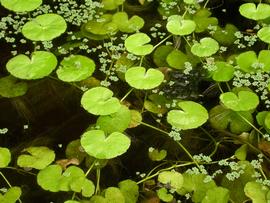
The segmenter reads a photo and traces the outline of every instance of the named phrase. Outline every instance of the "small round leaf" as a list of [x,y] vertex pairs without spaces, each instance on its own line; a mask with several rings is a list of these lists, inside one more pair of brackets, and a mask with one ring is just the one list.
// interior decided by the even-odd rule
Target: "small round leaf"
[[149,54],[153,51],[153,46],[150,44],[146,44],[149,43],[151,41],[150,37],[144,33],[136,33],[132,35],[131,35],[127,38],[126,38],[125,42],[125,46],[128,51],[136,55],[141,55],[141,56]]
[[147,70],[143,67],[138,67],[140,66],[136,67],[133,67],[128,69],[125,74],[125,79],[128,84],[133,87],[137,89],[143,89],[147,90],[148,89],[152,89],[160,85],[162,82],[164,78],[164,76],[162,72],[156,69],[151,68],[146,71]]
[[200,42],[196,42],[191,48],[191,52],[195,55],[201,57],[208,57],[216,53],[219,49],[219,45],[217,41],[211,38],[207,37],[200,39]]
[[9,10],[16,12],[27,12],[32,11],[39,7],[42,3],[42,0],[0,0],[2,6]]
[[172,51],[167,55],[166,60],[169,66],[170,66],[176,69],[184,69],[185,67],[185,62],[188,62],[188,58],[184,53],[179,50],[176,49]]
[[16,203],[17,201],[17,199],[18,201],[20,197],[22,192],[20,187],[15,187],[17,186],[9,188],[5,194],[3,196],[0,192],[0,202],[5,203]]
[[95,115],[108,115],[117,112],[120,108],[121,106],[119,101],[117,98],[113,97],[113,92],[107,88],[103,87],[96,87],[89,90],[84,93],[81,99],[81,103],[84,109],[91,113]]
[[258,31],[257,36],[258,36],[261,41],[262,39],[262,41],[267,43],[270,44],[270,27],[264,27],[262,28]]
[[106,137],[104,131],[100,130],[91,130],[86,132],[82,135],[81,142],[82,146],[86,152],[87,153],[91,156],[92,156],[98,159],[109,159],[114,158],[126,152],[130,145],[130,140],[128,137],[121,133],[117,132],[115,132]]
[[245,3],[240,6],[239,11],[241,15],[249,19],[258,20],[262,20],[267,18],[270,17],[270,6],[269,4],[261,3],[256,7],[256,4],[254,3]]
[[6,148],[0,147],[0,168],[2,168],[7,167],[11,160],[11,154],[8,148]]
[[64,18],[57,14],[49,13],[51,14],[43,14],[38,16],[25,24],[22,29],[22,34],[27,38],[33,41],[48,41],[53,39],[59,36],[66,31],[67,25],[64,19]]
[[173,15],[169,17],[168,20],[166,27],[169,32],[175,35],[180,35],[180,36],[192,34],[191,33],[195,30],[196,26],[195,22],[191,20],[186,20],[181,17],[182,16],[177,15]]
[[178,190],[178,189],[182,188],[184,181],[182,174],[178,172],[172,171],[165,171],[161,172],[158,176],[158,181],[164,184],[170,184],[170,186],[174,189]]
[[21,96],[25,94],[26,93],[28,88],[27,83],[19,81],[15,78],[14,77],[9,75],[10,76],[8,76],[1,78],[0,79],[0,94],[1,96],[9,98]]
[[6,65],[7,69],[10,73],[12,75],[15,77],[22,79],[30,80],[35,79],[40,79],[46,76],[47,76],[56,68],[57,64],[57,59],[54,54],[44,51],[36,51],[31,54],[31,58],[23,54],[18,55],[10,59]]
[[93,60],[85,56],[79,55],[72,55],[66,58],[65,58],[61,61],[59,69],[58,68],[56,72],[59,79],[66,82],[74,82],[83,80],[91,76],[93,73],[95,69],[95,64]]
[[212,77],[215,81],[220,82],[226,82],[231,80],[234,76],[234,67],[231,65],[227,63],[222,61],[219,61],[215,63],[215,64],[217,68],[214,72]]
[[196,128],[200,126],[205,123],[208,119],[208,113],[206,109],[201,105],[195,102],[191,101],[182,101],[184,102],[179,102],[178,105],[182,110],[172,110],[168,112],[167,119],[168,123],[177,128],[183,130]]

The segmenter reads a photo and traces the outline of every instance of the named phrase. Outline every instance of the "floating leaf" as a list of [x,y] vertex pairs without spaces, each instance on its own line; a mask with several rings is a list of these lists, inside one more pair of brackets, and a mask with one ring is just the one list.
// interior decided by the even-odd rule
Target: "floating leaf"
[[139,189],[138,185],[133,181],[128,179],[123,181],[122,181],[118,183],[118,186],[121,192],[125,198],[125,203],[137,203],[137,202],[139,195]]
[[51,191],[52,192],[67,191],[82,192],[82,196],[89,197],[93,195],[95,187],[93,183],[85,177],[83,170],[75,166],[72,166],[68,167],[62,174],[62,170],[61,166],[57,165],[50,165],[40,171],[37,176],[37,181],[40,186],[45,190]]
[[191,16],[193,21],[195,22],[196,26],[195,32],[198,33],[204,32],[210,25],[213,26],[219,25],[218,24],[218,19],[214,17],[211,17],[211,13],[208,8],[201,8],[196,11],[196,13]]
[[125,42],[125,46],[128,51],[136,55],[140,55],[143,56],[149,54],[153,51],[153,45],[149,44],[146,43],[148,43],[152,40],[150,38],[147,34],[143,33],[135,33],[126,38]]
[[23,54],[18,55],[12,58],[8,61],[6,65],[7,69],[10,73],[12,75],[15,77],[22,79],[30,80],[35,79],[40,79],[46,76],[47,76],[56,68],[57,64],[57,59],[54,54],[44,51],[36,51],[31,54],[31,58]]
[[136,66],[138,67],[133,67],[128,69],[125,74],[125,79],[128,84],[133,87],[137,89],[143,89],[147,90],[148,89],[152,89],[160,85],[162,82],[164,78],[164,76],[162,72],[156,69],[151,68],[146,71],[147,70],[143,67]]
[[220,82],[226,82],[231,80],[234,76],[234,67],[231,65],[227,63],[222,61],[217,61],[219,62],[215,62],[215,67],[216,65],[217,69],[213,71],[213,73],[212,77],[215,81]]
[[140,17],[136,15],[132,16],[129,20],[128,17],[128,16],[126,12],[118,12],[113,15],[112,20],[117,26],[120,31],[122,32],[131,33],[135,32],[139,30],[144,26],[144,22],[143,18]]
[[19,199],[21,195],[22,191],[21,191],[20,187],[12,187],[10,188],[9,188],[7,192],[4,195],[0,194],[0,202],[3,203],[16,203]]
[[0,0],[2,6],[9,10],[16,12],[27,12],[32,11],[39,7],[42,3],[42,0]]
[[270,5],[262,3],[259,3],[256,8],[256,4],[254,3],[244,3],[243,5],[242,3],[239,9],[240,14],[245,17],[249,19],[258,20],[262,20],[267,18],[270,17]]
[[226,107],[235,111],[247,111],[255,109],[258,105],[259,104],[259,100],[258,96],[254,93],[249,91],[241,91],[237,93],[239,94],[232,93],[234,92],[229,92],[223,93],[220,95],[220,99],[221,101]]
[[206,109],[201,105],[195,102],[191,101],[182,101],[184,102],[179,102],[178,105],[182,110],[172,110],[168,112],[167,119],[168,123],[177,128],[183,130],[196,128],[200,126],[206,122],[208,118],[208,113]]
[[239,31],[238,30],[236,26],[232,24],[225,24],[227,25],[223,28],[222,28],[218,26],[217,25],[217,29],[213,32],[212,37],[216,40],[221,44],[227,46],[232,45],[237,39],[236,35],[235,37],[235,32]]
[[228,189],[221,187],[215,187],[206,191],[206,194],[202,201],[202,203],[228,203],[229,199],[229,195],[230,191]]
[[195,29],[196,28],[196,24],[191,20],[186,20],[181,17],[183,16],[177,15],[171,15],[168,19],[166,27],[169,32],[175,35],[181,35],[179,36],[187,35],[191,34]]
[[24,95],[27,91],[28,88],[27,83],[20,81],[19,81],[15,78],[14,77],[9,75],[9,76],[4,77],[0,78],[0,95],[4,97],[11,98],[20,96]]
[[107,88],[103,87],[94,87],[84,93],[81,99],[81,103],[84,109],[91,113],[95,115],[108,115],[117,112],[120,108],[121,106],[119,101],[117,98],[113,97],[113,92]]
[[11,154],[8,148],[6,148],[0,147],[0,168],[2,168],[7,167],[11,160]]
[[169,193],[168,192],[166,188],[161,188],[157,190],[157,194],[160,199],[165,202],[171,202],[173,199],[173,195]]
[[180,189],[183,185],[184,180],[182,174],[178,172],[172,171],[164,171],[160,173],[159,173],[158,177],[158,181],[166,185],[167,184],[171,185],[169,186],[176,190]]
[[207,37],[200,39],[200,42],[196,42],[191,48],[191,52],[195,55],[201,57],[208,57],[216,53],[219,49],[219,45],[217,41],[211,38]]
[[126,152],[130,145],[130,139],[126,136],[123,134],[118,132],[114,132],[108,136],[106,138],[104,131],[100,130],[92,130],[85,132],[82,136],[81,140],[81,144],[84,149],[89,155],[94,157],[98,159],[109,159],[114,158]]
[[[84,27],[85,31],[99,36],[102,35],[106,35],[110,34],[114,32],[118,29],[117,25],[113,22],[112,21],[112,15],[110,14],[105,14],[100,17],[101,18],[91,20],[86,23]],[[103,39],[103,37],[100,38]]]
[[185,63],[188,62],[188,58],[184,53],[179,50],[176,49],[172,51],[167,55],[166,60],[169,66],[173,67],[171,68],[180,69],[184,69],[185,67]]
[[[253,123],[253,117],[251,112],[250,111],[240,112],[236,112],[232,110],[228,109],[221,105],[218,105],[211,109],[209,113],[209,120],[212,127],[216,129],[223,130],[229,128],[232,133],[239,134],[243,132],[247,132],[251,130],[252,126],[247,123],[243,118],[244,118],[250,122],[252,125]],[[243,117],[242,119],[241,116]]]
[[255,182],[249,182],[245,185],[244,190],[245,194],[251,199],[253,203],[266,203],[270,201],[270,199],[267,198],[267,193],[269,192],[269,188],[267,186],[263,185],[260,183],[253,181]]
[[54,151],[49,149],[49,148],[41,146],[42,147],[30,147],[24,150],[23,152],[26,152],[30,154],[30,155],[23,154],[18,157],[17,162],[18,166],[23,167],[27,167],[32,168],[39,169],[39,170],[44,168],[53,162],[55,158],[55,154]]
[[100,129],[107,133],[120,132],[122,132],[127,129],[131,120],[131,115],[130,111],[126,106],[122,105],[119,110],[115,113],[108,115],[104,116],[100,116],[97,120],[96,125],[99,126]]
[[22,34],[27,38],[33,41],[48,41],[53,39],[59,36],[66,31],[67,25],[64,19],[64,18],[57,14],[49,13],[51,14],[44,14],[40,15],[28,22],[23,25],[22,30]]
[[167,151],[165,150],[160,150],[160,151],[157,149],[152,149],[154,150],[149,150],[148,154],[150,159],[153,161],[160,161],[164,159],[167,155]]
[[258,36],[261,41],[262,39],[262,41],[267,43],[270,44],[270,27],[264,27],[262,28],[258,31],[257,36]]
[[59,79],[66,82],[73,82],[80,81],[86,79],[92,75],[95,69],[95,64],[93,60],[85,56],[79,55],[72,55],[66,58],[65,58],[61,61],[59,69],[58,68],[56,72]]
[[106,10],[113,10],[118,8],[118,6],[122,5],[125,1],[126,0],[102,0],[103,8]]

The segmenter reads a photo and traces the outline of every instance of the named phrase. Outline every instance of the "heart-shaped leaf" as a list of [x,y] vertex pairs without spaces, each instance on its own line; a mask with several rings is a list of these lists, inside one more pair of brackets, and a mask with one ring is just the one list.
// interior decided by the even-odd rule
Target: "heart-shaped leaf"
[[11,160],[11,154],[8,148],[6,148],[0,147],[0,168],[2,168],[7,167]]
[[104,9],[107,10],[113,10],[119,8],[117,7],[124,3],[125,0],[102,0],[102,4]]
[[94,87],[84,93],[81,99],[81,103],[84,109],[91,113],[95,115],[108,115],[117,112],[120,108],[121,106],[119,101],[117,98],[113,97],[113,92],[107,88],[103,87]]
[[56,72],[59,79],[66,82],[74,82],[83,80],[91,76],[93,73],[95,69],[95,64],[93,60],[85,56],[79,55],[72,55],[66,58],[65,58],[61,61],[59,69],[58,68]]
[[212,78],[216,81],[219,82],[226,82],[231,80],[234,76],[234,67],[231,65],[225,62],[221,61],[218,61],[214,63],[217,68],[213,72]]
[[178,105],[182,110],[172,110],[168,112],[167,119],[168,123],[177,128],[183,130],[196,128],[200,126],[205,123],[208,119],[208,113],[206,109],[201,105],[195,102],[191,101],[182,101],[184,102],[179,102]]
[[44,51],[36,51],[31,54],[31,58],[25,55],[21,54],[16,56],[12,58],[7,62],[6,67],[10,74],[17,78],[29,80],[36,79],[40,79],[46,76],[47,76],[56,68],[57,64],[57,59],[54,54]]
[[149,158],[153,161],[160,161],[164,159],[167,155],[167,151],[165,150],[160,150],[160,151],[157,149],[153,149],[149,148],[149,153],[148,151]]
[[127,129],[131,120],[131,113],[129,109],[126,106],[122,105],[120,109],[115,113],[108,115],[104,116],[100,116],[97,121],[96,124],[102,130],[107,133],[120,132],[122,132]]
[[0,194],[0,202],[3,203],[16,203],[19,199],[21,195],[22,191],[21,191],[20,187],[11,187],[11,189],[10,187],[4,195]]
[[135,32],[139,30],[144,26],[144,22],[143,18],[140,17],[136,15],[132,16],[129,20],[128,17],[128,16],[126,12],[118,12],[113,15],[112,20],[117,26],[120,31],[122,32],[131,33]]
[[247,111],[255,109],[258,105],[259,104],[259,100],[258,96],[254,93],[249,91],[241,91],[236,94],[232,92],[227,92],[220,95],[220,99],[221,101],[226,107],[235,111]]
[[37,8],[42,4],[42,0],[0,0],[1,3],[4,8],[5,6],[5,8],[15,12],[27,12],[35,10]]
[[59,36],[66,31],[67,25],[64,19],[64,18],[57,14],[49,13],[51,14],[46,14],[40,15],[25,24],[22,28],[22,34],[27,38],[33,41],[48,41],[53,39]]
[[223,130],[229,128],[232,133],[239,134],[243,132],[247,132],[251,130],[252,126],[247,123],[243,118],[244,118],[249,121],[249,123],[253,124],[254,123],[252,114],[250,111],[240,112],[236,112],[230,109],[228,109],[221,105],[218,105],[211,109],[209,113],[209,120],[212,127],[216,129]]
[[85,31],[92,33],[96,35],[107,35],[112,33],[116,31],[118,27],[117,26],[113,21],[112,23],[112,15],[110,14],[105,14],[100,17],[101,18],[91,20],[86,23],[84,27]]
[[106,137],[104,131],[100,130],[92,130],[85,132],[82,136],[81,140],[81,144],[84,149],[89,155],[94,157],[98,159],[110,159],[118,156],[126,152],[130,145],[130,140],[128,137],[121,133],[117,132],[115,132]]
[[270,55],[270,51],[268,50],[261,50],[257,58],[255,51],[247,51],[240,54],[236,57],[236,59],[237,63],[241,70],[245,71],[246,72],[256,72],[257,70],[270,71],[270,63],[269,59]]
[[161,188],[157,190],[157,194],[160,200],[164,201],[165,202],[171,202],[173,199],[173,195],[168,192],[166,188],[162,187],[164,188]]
[[222,27],[217,26],[216,30],[213,32],[212,37],[216,40],[221,44],[227,46],[228,46],[234,43],[237,39],[234,33],[238,31],[238,29],[235,25],[231,24],[226,24],[225,28],[220,28]]
[[270,27],[264,27],[262,28],[258,31],[257,36],[258,36],[261,41],[262,39],[262,41],[267,43],[270,44]]
[[188,58],[184,53],[179,50],[176,49],[172,51],[167,55],[166,60],[169,66],[170,66],[176,69],[184,69],[185,67],[185,63],[188,62]]
[[40,171],[37,176],[37,181],[40,186],[44,189],[52,192],[67,191],[82,192],[82,196],[89,197],[93,195],[95,187],[93,183],[85,177],[83,170],[75,166],[72,166],[68,167],[62,174],[62,169],[60,165],[50,165]]
[[191,15],[192,20],[195,22],[196,26],[195,32],[198,33],[204,32],[210,26],[208,25],[214,26],[218,25],[218,19],[214,17],[211,17],[211,13],[208,8],[200,8],[202,9],[198,9],[195,14]]
[[118,186],[121,192],[125,198],[125,203],[137,203],[137,202],[139,195],[139,189],[138,185],[133,181],[128,179],[123,181],[122,181],[118,183]]
[[270,201],[270,200],[267,194],[269,192],[269,188],[267,186],[263,185],[260,183],[253,181],[254,182],[249,182],[245,185],[244,190],[245,194],[251,199],[253,203],[266,203]]
[[226,188],[220,187],[215,187],[208,190],[207,191],[205,196],[202,201],[202,203],[228,203],[228,202],[230,198],[230,194],[229,196],[230,191]]
[[160,85],[162,82],[164,78],[164,76],[162,72],[156,69],[151,68],[146,71],[147,70],[143,67],[138,67],[140,66],[136,67],[133,67],[128,69],[125,74],[125,79],[128,84],[133,87],[137,89],[143,89],[147,90],[148,89],[152,89]]
[[55,154],[54,151],[49,149],[49,148],[41,146],[42,147],[30,147],[24,150],[23,152],[26,152],[30,154],[30,155],[23,154],[18,157],[17,162],[18,166],[23,167],[27,167],[32,168],[39,169],[39,170],[44,168],[53,162],[55,158]]
[[143,33],[137,33],[130,35],[125,41],[125,46],[128,51],[136,55],[141,55],[141,56],[149,54],[153,51],[153,46],[150,44],[146,44],[148,43],[152,40],[150,38],[147,34]]
[[260,3],[256,8],[256,4],[254,3],[245,3],[240,6],[239,11],[241,15],[249,19],[258,20],[262,20],[267,18],[270,17],[270,5],[268,4]]
[[1,96],[9,98],[21,96],[25,94],[26,93],[28,88],[27,83],[19,81],[15,78],[14,77],[9,75],[10,76],[8,76],[1,78],[0,79],[0,94]]
[[158,181],[166,185],[166,184],[170,184],[171,187],[176,190],[180,189],[183,185],[184,181],[182,174],[178,172],[172,171],[165,171],[161,172],[158,176]]
[[191,20],[187,20],[183,19],[180,15],[173,15],[168,18],[168,19],[166,27],[169,32],[175,35],[179,35],[182,36],[191,34],[194,30],[195,30],[196,26],[195,22]]
[[191,52],[195,55],[201,57],[208,57],[216,53],[219,49],[219,45],[217,41],[211,38],[207,37],[200,39],[200,42],[196,42],[191,48]]

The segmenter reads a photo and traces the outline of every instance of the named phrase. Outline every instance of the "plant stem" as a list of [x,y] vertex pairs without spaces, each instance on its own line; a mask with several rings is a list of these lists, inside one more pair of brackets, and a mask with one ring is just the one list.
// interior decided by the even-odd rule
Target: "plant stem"
[[143,63],[144,56],[142,56],[140,60],[139,66],[142,66],[142,61]]
[[134,89],[135,88],[131,88],[122,98],[120,101],[121,103]]
[[100,171],[99,167],[96,171],[97,181],[95,192],[95,194],[98,194],[100,189]]
[[95,159],[85,174],[85,177],[87,177],[89,173],[90,173],[96,162],[96,161]]
[[207,0],[204,5],[203,8],[207,8],[206,7],[209,2],[209,0]]
[[153,47],[153,51],[155,49],[164,42],[171,37],[173,36],[171,35],[168,36],[161,41]]

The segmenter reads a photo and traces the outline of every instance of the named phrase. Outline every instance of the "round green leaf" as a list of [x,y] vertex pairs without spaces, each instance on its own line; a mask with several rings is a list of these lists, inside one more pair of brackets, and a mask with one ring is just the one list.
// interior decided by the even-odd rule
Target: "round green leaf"
[[213,26],[217,26],[218,24],[218,19],[214,17],[211,17],[211,13],[210,9],[206,8],[201,8],[197,10],[196,13],[191,15],[192,19],[196,24],[196,28],[195,31],[196,33],[200,33],[206,31],[210,25]]
[[160,161],[164,159],[167,155],[167,151],[165,150],[160,150],[160,151],[157,149],[152,149],[154,150],[149,150],[148,154],[150,159],[153,161]]
[[137,31],[143,27],[144,26],[144,22],[143,18],[140,17],[136,15],[132,16],[129,20],[128,17],[128,16],[126,12],[118,12],[113,15],[112,20],[117,26],[118,28],[121,32],[132,33]]
[[55,154],[54,151],[49,149],[49,148],[41,146],[42,147],[30,147],[24,150],[23,152],[26,152],[30,154],[31,155],[20,155],[17,160],[17,162],[18,166],[23,167],[27,167],[32,168],[39,169],[39,170],[44,168],[53,162],[55,158]]
[[234,76],[234,67],[231,65],[225,62],[219,61],[220,62],[216,62],[215,64],[217,68],[214,72],[212,77],[215,81],[220,82],[226,82],[231,80]]
[[9,10],[16,12],[27,12],[32,11],[39,7],[42,3],[42,0],[0,0],[2,6]]
[[105,196],[106,202],[111,203],[124,203],[126,202],[125,199],[124,195],[121,192],[119,188],[113,187],[108,187],[105,191]]
[[121,106],[119,101],[117,98],[113,97],[113,92],[107,88],[103,87],[96,87],[89,90],[84,93],[81,99],[81,103],[84,109],[91,113],[95,115],[108,115],[117,112],[120,108]]
[[61,61],[59,69],[58,68],[56,72],[59,79],[66,82],[74,82],[83,80],[91,76],[93,73],[95,69],[95,64],[93,60],[85,56],[79,55],[72,55],[66,58],[65,58]]
[[171,52],[175,49],[172,46],[162,45],[158,47],[157,47],[154,52],[153,55],[153,60],[155,64],[159,67],[167,67],[168,65],[167,60],[166,62],[166,58],[170,52]]
[[208,57],[216,53],[219,49],[219,45],[217,41],[211,38],[207,37],[200,39],[200,42],[196,42],[191,48],[191,52],[195,55],[201,57]]
[[253,51],[246,51],[248,52],[244,52],[238,55],[236,58],[237,63],[241,70],[245,71],[246,72],[250,72],[254,70],[254,67],[253,69],[252,65],[257,62],[257,57],[255,52]]
[[236,158],[242,161],[246,160],[248,145],[246,144],[244,144],[236,150],[234,154]]
[[73,179],[72,183],[71,181],[70,183],[70,187],[72,191],[77,192],[82,192],[82,195],[85,197],[90,197],[94,194],[95,190],[95,184],[94,186],[93,182],[82,176],[76,179]]
[[176,69],[184,69],[185,67],[185,62],[188,62],[188,58],[184,53],[179,50],[176,49],[172,51],[167,55],[166,60],[169,66],[170,66]]
[[80,139],[78,139],[71,141],[67,146],[65,151],[66,157],[66,158],[70,159],[75,158],[79,160],[79,162],[82,162],[87,155],[84,151],[81,146]]
[[138,67],[133,67],[128,69],[125,74],[125,79],[128,84],[133,87],[137,89],[143,89],[147,90],[148,89],[152,89],[160,85],[162,82],[164,78],[164,76],[162,72],[156,69],[151,68],[146,71],[147,70],[143,67],[136,66]]
[[108,115],[104,116],[100,116],[97,120],[96,125],[99,126],[100,129],[107,133],[120,132],[122,132],[127,129],[131,120],[131,113],[129,109],[126,106],[122,105],[120,109],[115,113]]
[[85,31],[89,32],[96,35],[107,35],[112,33],[116,31],[118,27],[117,26],[113,21],[112,23],[112,15],[110,14],[105,14],[100,17],[101,18],[91,20],[86,23],[84,27]]
[[231,92],[227,92],[220,95],[220,99],[221,101],[226,107],[235,111],[247,111],[255,109],[258,105],[259,104],[259,100],[258,96],[254,93],[249,91],[240,91],[237,96],[235,93]]
[[230,198],[230,192],[227,188],[219,187],[215,187],[206,191],[206,194],[202,201],[202,203],[228,203]]
[[221,44],[227,46],[232,45],[237,39],[236,35],[235,37],[235,33],[236,31],[237,33],[238,29],[235,25],[231,24],[226,24],[225,28],[222,28],[218,26],[217,25],[217,29],[213,32],[212,37],[216,40]]
[[7,192],[4,195],[0,194],[0,202],[5,203],[16,203],[17,201],[17,199],[18,201],[20,197],[22,192],[20,187],[13,187],[9,188]]
[[29,80],[36,79],[40,79],[46,76],[47,76],[56,68],[57,64],[57,59],[54,54],[44,51],[36,51],[31,54],[31,58],[23,54],[18,55],[12,58],[7,62],[6,67],[10,74],[17,78]]
[[128,180],[124,180],[118,183],[118,186],[121,192],[125,198],[125,203],[136,203],[138,199],[139,195],[139,189],[138,185],[134,181],[127,179]]
[[259,3],[257,7],[255,3],[245,3],[240,6],[239,11],[241,15],[249,19],[258,20],[262,20],[267,18],[270,17],[270,6],[269,4]]
[[1,96],[9,98],[16,97],[24,95],[27,91],[28,88],[27,83],[19,81],[15,78],[12,76],[5,76],[7,77],[0,78],[0,94]]
[[124,3],[125,0],[102,0],[102,4],[104,9],[107,10],[113,10],[119,8],[117,7]]
[[267,199],[267,195],[265,195],[269,192],[269,188],[267,186],[263,185],[260,183],[253,181],[255,182],[249,182],[245,185],[244,189],[245,195],[251,199],[253,203],[265,203],[269,202],[269,199]]
[[184,180],[182,174],[178,172],[172,171],[165,171],[161,172],[158,176],[158,181],[166,185],[166,184],[170,184],[170,186],[174,189],[178,190],[179,189],[183,186]]
[[192,34],[191,33],[195,30],[196,26],[195,22],[191,20],[187,20],[183,19],[180,15],[173,15],[169,17],[168,20],[166,27],[169,32],[175,35],[180,35],[180,36]]
[[125,46],[128,51],[136,55],[141,55],[141,56],[149,54],[153,51],[153,46],[150,44],[146,44],[149,43],[151,41],[150,37],[144,33],[137,33],[130,35],[125,41]]
[[270,44],[270,27],[264,27],[262,28],[258,31],[257,36],[258,36],[261,41],[262,39],[262,41],[267,43]]
[[11,160],[11,154],[8,148],[6,148],[0,147],[0,168],[2,168],[7,167]]
[[91,130],[86,132],[82,135],[81,142],[82,146],[86,152],[87,153],[91,156],[92,156],[98,159],[110,159],[118,156],[126,152],[130,145],[130,140],[128,137],[121,133],[117,132],[115,132],[106,137],[104,131],[100,130]]
[[157,194],[160,199],[165,202],[171,202],[173,199],[173,195],[169,193],[168,192],[166,188],[161,188],[157,190]]
[[95,196],[92,196],[89,202],[90,203],[107,203],[106,199],[102,196],[97,195],[93,195]]
[[59,36],[66,31],[67,25],[64,19],[64,18],[57,14],[49,13],[51,14],[43,14],[38,16],[25,24],[22,28],[22,34],[27,38],[33,41],[48,41],[53,39]]
[[168,112],[167,119],[168,123],[177,128],[183,130],[196,128],[200,126],[205,123],[208,119],[208,113],[206,109],[201,105],[195,102],[191,101],[182,101],[184,102],[179,102],[178,105],[182,110],[172,110]]

